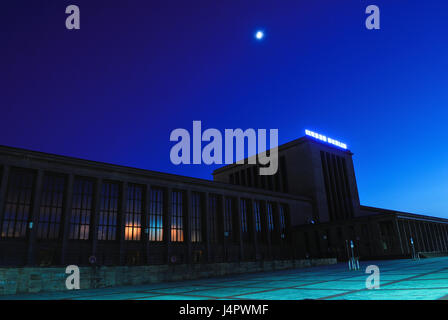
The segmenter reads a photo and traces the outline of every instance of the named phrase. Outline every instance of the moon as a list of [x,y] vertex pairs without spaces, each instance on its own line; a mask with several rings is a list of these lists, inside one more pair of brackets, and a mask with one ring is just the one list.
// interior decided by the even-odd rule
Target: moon
[[255,34],[255,38],[258,40],[262,40],[264,37],[264,32],[260,30],[258,30]]

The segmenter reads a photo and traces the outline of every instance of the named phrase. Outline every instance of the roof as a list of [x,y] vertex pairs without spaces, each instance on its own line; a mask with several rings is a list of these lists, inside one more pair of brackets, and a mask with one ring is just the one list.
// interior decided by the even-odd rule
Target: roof
[[360,207],[362,211],[368,211],[372,212],[372,215],[377,215],[381,214],[388,215],[394,215],[398,218],[406,219],[421,220],[439,222],[447,222],[448,224],[448,219],[444,218],[436,217],[425,215],[405,212],[387,209],[361,205],[361,207]]
[[164,180],[170,182],[180,182],[231,191],[239,191],[249,193],[255,193],[259,195],[265,195],[273,197],[290,199],[311,202],[310,198],[304,196],[300,196],[257,188],[242,186],[238,186],[227,183],[204,179],[185,176],[144,169],[89,160],[73,157],[35,151],[14,147],[0,145],[0,155],[14,156],[39,161],[49,162],[57,164],[101,170],[111,172],[117,172],[125,174],[142,176],[155,179]]
[[[310,142],[326,146],[327,147],[334,148],[339,151],[343,153],[350,153],[348,154],[352,155],[354,154],[349,150],[345,150],[337,148],[336,148],[330,144],[324,142],[310,137],[308,136],[303,136],[299,138],[283,144],[278,146],[278,152],[280,152],[295,146],[308,142]],[[241,164],[232,163],[234,164],[229,164],[221,167],[213,171],[213,175],[226,171],[239,165]],[[244,162],[247,163],[247,160],[252,158],[256,156],[252,156],[250,157],[244,158]],[[261,154],[265,153],[266,152],[262,152]]]

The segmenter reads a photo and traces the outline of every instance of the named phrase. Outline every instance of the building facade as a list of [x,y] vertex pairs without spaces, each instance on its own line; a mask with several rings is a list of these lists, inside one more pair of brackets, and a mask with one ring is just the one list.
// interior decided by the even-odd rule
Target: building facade
[[448,220],[361,206],[359,200],[351,153],[309,137],[303,137],[279,147],[279,170],[274,176],[259,176],[257,165],[229,165],[216,170],[212,181],[96,162],[2,146],[0,152],[0,266],[61,266],[70,264],[83,265],[133,265],[203,263],[335,257],[341,260],[347,259],[347,243],[353,240],[357,256],[367,259],[374,257],[408,257],[412,252],[411,239],[415,250],[423,252],[447,252]]
[[278,174],[271,176],[259,176],[257,165],[229,165],[214,171],[214,179],[221,182],[308,197],[313,205],[312,214],[291,213],[292,224],[291,235],[295,248],[295,254],[301,257],[336,257],[340,260],[346,260],[350,254],[352,242],[355,256],[364,259],[393,258],[411,257],[413,253],[448,253],[448,220],[439,218],[364,206],[360,203],[351,151],[309,136],[300,138],[278,147],[279,163]]

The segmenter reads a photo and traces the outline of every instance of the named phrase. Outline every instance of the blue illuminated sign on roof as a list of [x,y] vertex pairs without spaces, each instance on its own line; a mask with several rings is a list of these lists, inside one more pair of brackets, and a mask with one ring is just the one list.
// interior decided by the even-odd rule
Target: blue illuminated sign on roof
[[321,141],[323,141],[338,147],[346,150],[347,149],[347,145],[346,144],[334,139],[327,137],[326,136],[309,130],[305,130],[306,135],[309,136],[310,136]]

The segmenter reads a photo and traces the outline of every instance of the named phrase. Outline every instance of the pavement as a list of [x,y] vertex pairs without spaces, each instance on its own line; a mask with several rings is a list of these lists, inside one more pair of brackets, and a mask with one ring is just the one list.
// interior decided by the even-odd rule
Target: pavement
[[[244,299],[283,300],[322,299],[327,300],[448,300],[448,257],[435,258],[416,260],[365,261],[360,263],[360,270],[349,272],[347,264],[341,263],[334,265],[309,268],[247,274],[177,282],[173,282],[121,287],[81,290],[70,290],[59,292],[30,294],[6,296],[0,296],[0,300],[204,300],[239,300]],[[378,266],[380,273],[379,289],[366,289],[366,279],[371,274],[365,272],[368,265],[374,265]]]

